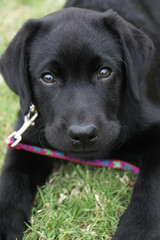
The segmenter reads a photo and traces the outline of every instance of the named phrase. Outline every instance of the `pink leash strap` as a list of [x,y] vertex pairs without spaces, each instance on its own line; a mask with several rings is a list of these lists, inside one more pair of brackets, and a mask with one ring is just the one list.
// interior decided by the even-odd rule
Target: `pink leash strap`
[[[124,161],[114,159],[108,160],[85,160],[79,159],[72,157],[66,155],[60,152],[53,150],[42,148],[35,146],[19,143],[13,148],[20,150],[20,149],[38,154],[42,155],[59,159],[67,160],[69,161],[88,165],[105,167],[118,169],[129,170],[134,173],[139,174],[140,170],[139,168],[131,164]],[[6,141],[7,145],[12,148],[11,146],[14,142],[13,138],[7,138]]]

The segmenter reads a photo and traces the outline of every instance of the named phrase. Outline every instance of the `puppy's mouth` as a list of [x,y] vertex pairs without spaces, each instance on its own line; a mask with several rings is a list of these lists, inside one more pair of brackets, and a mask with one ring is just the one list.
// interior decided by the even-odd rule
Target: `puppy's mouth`
[[90,151],[71,151],[67,153],[66,154],[72,157],[79,158],[77,159],[90,160],[96,160],[98,155],[98,152],[100,151],[96,150],[92,150]]

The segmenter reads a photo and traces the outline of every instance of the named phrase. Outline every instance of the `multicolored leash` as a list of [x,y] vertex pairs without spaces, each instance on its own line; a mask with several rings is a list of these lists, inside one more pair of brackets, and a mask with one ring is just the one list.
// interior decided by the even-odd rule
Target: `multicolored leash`
[[[60,152],[53,150],[42,148],[34,146],[21,143],[19,143],[13,148],[20,150],[20,149],[38,154],[50,157],[66,160],[82,164],[105,167],[118,169],[129,170],[134,173],[139,174],[139,168],[129,163],[119,160],[113,159],[115,160],[84,160],[71,157],[64,154]],[[8,146],[12,148],[12,146],[11,146],[15,141],[12,139],[14,138],[7,138],[6,141]]]

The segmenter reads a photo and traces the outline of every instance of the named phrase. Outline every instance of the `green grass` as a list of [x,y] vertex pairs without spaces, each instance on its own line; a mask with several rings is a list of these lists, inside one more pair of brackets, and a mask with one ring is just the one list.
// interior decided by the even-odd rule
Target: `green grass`
[[57,167],[46,185],[38,192],[32,213],[32,227],[25,233],[26,239],[45,239],[49,240],[56,239],[76,240],[101,239],[111,239],[112,235],[115,231],[118,219],[125,209],[127,204],[129,201],[132,188],[129,185],[130,179],[134,179],[133,175],[122,172],[114,171],[110,171],[103,168],[95,168],[72,164],[66,164],[62,163],[57,163]]
[[[91,167],[70,163],[66,164],[61,160],[57,161],[55,170],[47,182],[45,186],[39,189],[33,207],[31,219],[32,224],[25,233],[24,240],[65,240],[76,239],[80,240],[99,239],[110,239],[116,229],[119,217],[123,213],[129,202],[133,188],[133,182],[137,179],[135,175],[128,172],[95,167]],[[29,18],[37,18],[56,10],[62,6],[64,2],[63,0],[37,0],[16,0],[12,1],[8,0],[1,0],[0,3],[0,54],[2,54],[5,48],[23,22]],[[6,150],[5,137],[11,133],[19,107],[19,101],[17,96],[11,92],[1,78],[0,79],[0,154],[0,168],[2,168],[4,156]]]

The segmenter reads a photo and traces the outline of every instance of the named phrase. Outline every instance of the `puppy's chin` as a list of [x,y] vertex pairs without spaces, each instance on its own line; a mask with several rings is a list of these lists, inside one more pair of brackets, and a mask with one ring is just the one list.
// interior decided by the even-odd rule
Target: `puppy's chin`
[[79,159],[86,160],[100,160],[107,159],[111,158],[114,147],[115,144],[113,143],[105,145],[103,148],[99,148],[87,150],[77,150],[73,148],[69,145],[58,145],[57,143],[55,144],[47,139],[47,141],[45,145],[45,147],[56,151],[61,152],[68,156]]
[[68,156],[76,158],[78,159],[87,160],[101,160],[106,158],[107,155],[107,158],[110,158],[110,154],[109,153],[107,154],[103,152],[98,151],[94,151],[92,152],[67,152],[66,155],[70,155]]
[[94,160],[98,159],[98,155],[99,155],[97,151],[93,151],[87,152],[84,151],[80,152],[66,152],[66,155],[68,155],[74,158],[76,158],[86,160]]
[[72,149],[68,150],[70,149],[64,147],[63,149],[60,145],[59,148],[57,145],[56,147],[51,144],[50,144],[48,145],[50,149],[57,150],[55,151],[61,152],[70,157],[71,157],[84,160],[96,160],[109,159],[111,156],[111,151],[112,153],[111,149],[105,148],[106,149],[102,149],[87,151],[76,151]]

